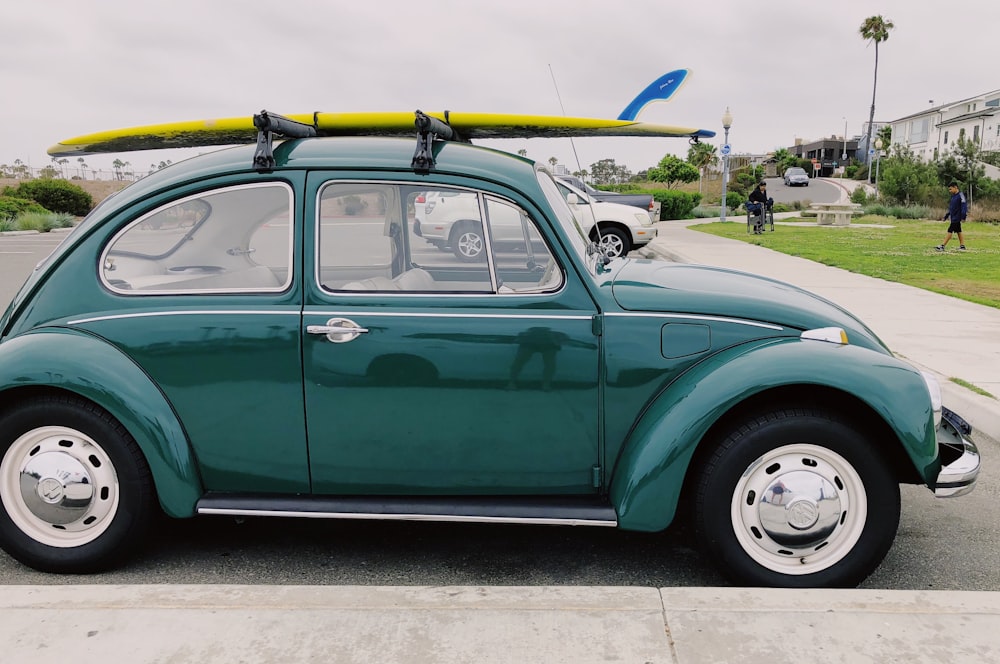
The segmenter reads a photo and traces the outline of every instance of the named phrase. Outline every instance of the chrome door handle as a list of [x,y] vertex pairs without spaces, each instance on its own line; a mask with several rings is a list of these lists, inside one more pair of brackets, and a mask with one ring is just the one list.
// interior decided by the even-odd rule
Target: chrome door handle
[[327,340],[333,343],[344,343],[355,339],[362,334],[369,333],[368,329],[362,327],[355,322],[349,319],[337,317],[329,319],[325,325],[308,325],[305,330],[309,334],[321,334],[326,336]]

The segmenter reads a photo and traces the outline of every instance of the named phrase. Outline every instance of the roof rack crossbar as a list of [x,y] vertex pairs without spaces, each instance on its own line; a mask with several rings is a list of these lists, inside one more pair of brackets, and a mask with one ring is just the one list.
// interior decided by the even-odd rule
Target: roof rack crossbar
[[289,138],[298,138],[315,137],[317,133],[315,126],[296,121],[285,117],[262,110],[259,114],[253,115],[253,123],[258,130],[257,145],[253,160],[254,168],[260,171],[272,170],[275,165],[272,144],[273,135],[277,134]]
[[435,137],[445,140],[461,140],[458,134],[447,122],[449,112],[445,111],[445,122],[424,114],[421,110],[415,110],[415,125],[417,129],[417,144],[411,167],[417,172],[428,172],[434,165],[434,158],[432,148],[433,142]]

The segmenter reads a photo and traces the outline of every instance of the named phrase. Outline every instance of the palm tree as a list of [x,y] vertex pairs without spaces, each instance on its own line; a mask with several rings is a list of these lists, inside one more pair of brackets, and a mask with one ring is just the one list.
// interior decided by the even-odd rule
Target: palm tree
[[715,146],[705,143],[699,142],[691,145],[688,150],[687,161],[699,170],[699,193],[702,193],[702,182],[705,168],[718,162]]
[[880,43],[886,41],[889,37],[889,32],[894,28],[894,24],[880,15],[876,15],[865,19],[859,30],[860,35],[866,40],[875,43],[875,63],[873,85],[873,95],[867,132],[865,148],[865,158],[868,162],[868,152],[871,148],[871,137],[875,111],[875,97],[877,86],[878,48]]

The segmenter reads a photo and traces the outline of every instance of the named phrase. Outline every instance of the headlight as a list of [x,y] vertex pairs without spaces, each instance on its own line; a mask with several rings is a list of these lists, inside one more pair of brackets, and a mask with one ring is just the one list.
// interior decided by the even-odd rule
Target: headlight
[[649,226],[653,224],[648,213],[636,213],[635,216],[636,220],[643,226]]
[[934,417],[934,424],[936,428],[940,425],[942,417],[942,399],[940,385],[936,377],[928,372],[921,370],[920,373],[924,380],[930,396]]

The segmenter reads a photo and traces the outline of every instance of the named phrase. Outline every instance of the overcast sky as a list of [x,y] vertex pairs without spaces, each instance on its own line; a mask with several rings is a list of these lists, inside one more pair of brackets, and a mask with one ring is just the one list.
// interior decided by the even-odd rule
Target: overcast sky
[[[161,3],[115,0],[8,0],[0,14],[0,165],[19,159],[37,168],[51,163],[45,149],[62,139],[108,129],[165,122],[250,115],[263,109],[278,113],[437,110],[563,115],[554,80],[567,115],[614,118],[648,83],[672,69],[689,68],[693,74],[670,102],[647,106],[639,120],[716,130],[722,138],[721,116],[728,105],[734,118],[729,140],[735,152],[760,152],[836,134],[860,135],[871,105],[874,48],[857,33],[865,18],[879,13],[896,26],[880,49],[876,120],[889,121],[940,104],[1000,88],[995,69],[1000,3],[993,0],[953,0],[936,4],[914,0],[705,0],[701,2],[556,0],[373,0],[348,2],[339,0],[173,0]],[[581,166],[609,157],[637,172],[655,163],[666,153],[687,154],[684,139],[576,139]],[[576,161],[568,138],[488,143],[544,161],[553,156],[576,171]],[[131,162],[138,172],[168,157],[174,161],[196,153],[189,150],[86,157],[91,167],[108,168],[115,157]]]

